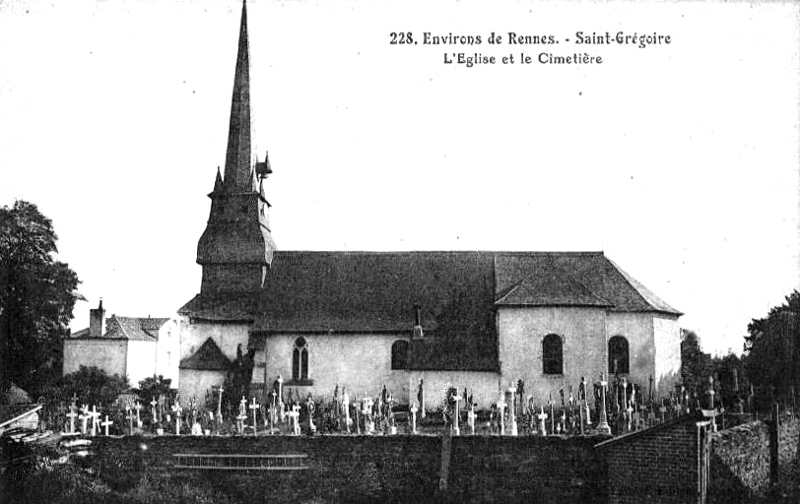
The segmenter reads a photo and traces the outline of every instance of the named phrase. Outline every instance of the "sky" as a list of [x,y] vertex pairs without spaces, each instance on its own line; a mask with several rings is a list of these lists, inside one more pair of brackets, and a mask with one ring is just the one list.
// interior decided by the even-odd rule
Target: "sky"
[[[266,182],[273,238],[282,250],[478,250],[601,251],[684,315],[679,325],[697,331],[705,352],[740,352],[750,319],[763,317],[799,284],[800,48],[798,4],[789,2],[653,2],[299,1],[248,1],[254,130],[260,158],[268,151],[274,173]],[[199,291],[201,270],[195,262],[197,242],[206,224],[216,169],[224,162],[241,5],[240,1],[77,1],[55,3],[2,0],[0,4],[0,206],[27,199],[53,220],[61,259],[79,274],[84,301],[75,306],[73,330],[88,326],[88,310],[102,298],[109,315],[170,316]],[[621,33],[670,35],[670,42],[654,45],[576,44],[577,33]],[[601,56],[602,64],[540,64],[540,54]],[[481,45],[425,45],[425,34],[481,37]],[[554,36],[555,45],[510,45],[507,33]],[[496,64],[446,64],[460,53],[496,57]],[[391,44],[391,33],[410,33],[417,44]],[[502,44],[488,44],[491,32],[504,38]],[[521,52],[533,58],[530,64],[519,63]]]

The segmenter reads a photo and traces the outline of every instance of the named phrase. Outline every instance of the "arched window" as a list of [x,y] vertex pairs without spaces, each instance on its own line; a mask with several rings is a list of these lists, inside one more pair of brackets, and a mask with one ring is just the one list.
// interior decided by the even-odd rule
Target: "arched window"
[[612,374],[620,373],[625,374],[629,373],[629,356],[628,341],[623,336],[615,336],[609,339],[608,347],[609,369],[609,373]]
[[407,360],[409,345],[407,341],[403,340],[399,340],[394,342],[391,348],[391,370],[402,370],[407,368]]
[[542,356],[543,360],[543,374],[563,374],[563,345],[561,337],[555,334],[548,334],[543,340],[542,344],[543,348]]
[[295,342],[292,358],[292,376],[293,380],[308,380],[308,349],[304,338],[300,337]]

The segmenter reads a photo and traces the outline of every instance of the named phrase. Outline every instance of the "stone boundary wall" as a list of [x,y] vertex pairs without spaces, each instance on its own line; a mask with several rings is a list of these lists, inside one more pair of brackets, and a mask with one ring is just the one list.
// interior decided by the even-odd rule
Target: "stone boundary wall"
[[[753,498],[764,498],[771,488],[770,473],[771,451],[770,446],[770,423],[762,421],[753,421],[715,434],[712,441],[709,495],[709,503],[727,503],[746,502]],[[798,439],[800,428],[800,421],[796,418],[785,418],[780,423],[778,433],[779,474],[784,481],[788,481],[796,467]]]
[[[183,436],[96,438],[93,443],[94,462],[101,476],[126,460],[126,478],[138,478],[147,471],[151,478],[164,471],[190,478],[201,478],[245,502],[253,496],[270,495],[269,502],[300,502],[315,499],[326,502],[496,502],[578,503],[606,501],[606,469],[604,457],[593,446],[607,437],[564,438],[463,436],[451,438],[449,450],[442,450],[442,437],[398,435],[394,436],[318,436],[314,437],[264,436],[203,437]],[[172,469],[175,453],[218,454],[307,454],[308,470],[277,472],[201,471]],[[439,490],[443,456],[448,457],[446,490]]]

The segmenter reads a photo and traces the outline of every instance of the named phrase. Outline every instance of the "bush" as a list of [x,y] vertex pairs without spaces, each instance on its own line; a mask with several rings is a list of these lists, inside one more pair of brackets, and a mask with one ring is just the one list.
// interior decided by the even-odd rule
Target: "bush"
[[116,375],[109,375],[104,371],[96,367],[81,366],[78,371],[64,376],[59,379],[51,386],[46,388],[43,392],[44,397],[50,402],[70,402],[73,395],[77,396],[79,403],[101,407],[107,407],[113,404],[119,395],[128,391],[130,387],[127,377]]

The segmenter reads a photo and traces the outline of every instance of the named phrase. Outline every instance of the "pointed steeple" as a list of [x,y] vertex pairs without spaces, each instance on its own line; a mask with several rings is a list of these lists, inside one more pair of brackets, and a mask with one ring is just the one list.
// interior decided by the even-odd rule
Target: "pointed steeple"
[[218,167],[214,186],[214,192],[222,191],[223,189],[223,180],[221,175],[219,165]]
[[250,113],[249,40],[248,42],[246,1],[243,2],[239,38],[238,53],[236,65],[232,98],[226,159],[224,174],[225,188],[230,192],[241,192],[252,191],[256,189],[252,161],[252,131]]

